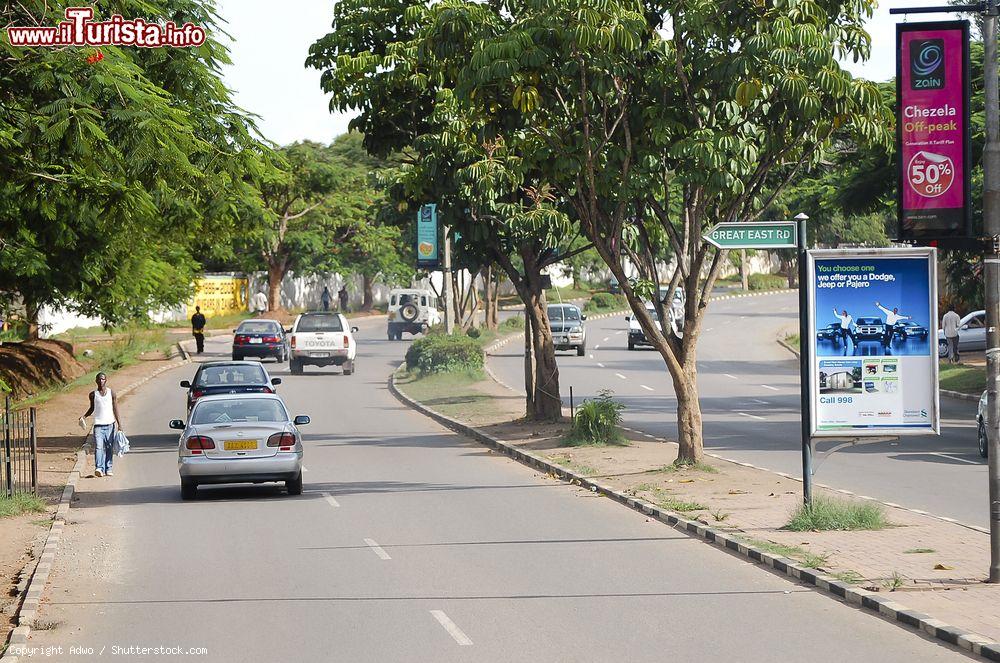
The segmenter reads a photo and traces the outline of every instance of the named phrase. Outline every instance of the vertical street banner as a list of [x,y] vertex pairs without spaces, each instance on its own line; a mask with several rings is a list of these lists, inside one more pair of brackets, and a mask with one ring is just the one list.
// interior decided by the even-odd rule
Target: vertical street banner
[[820,437],[849,437],[928,434],[939,434],[937,329],[936,248],[908,248],[896,249],[809,250],[807,263],[810,337],[799,342],[811,344],[809,394],[812,406],[811,434]]
[[418,210],[416,239],[417,267],[421,269],[434,270],[440,267],[439,243],[436,204],[425,204]]
[[900,239],[940,239],[968,236],[970,207],[970,129],[969,22],[957,21],[896,24],[897,92],[897,202]]

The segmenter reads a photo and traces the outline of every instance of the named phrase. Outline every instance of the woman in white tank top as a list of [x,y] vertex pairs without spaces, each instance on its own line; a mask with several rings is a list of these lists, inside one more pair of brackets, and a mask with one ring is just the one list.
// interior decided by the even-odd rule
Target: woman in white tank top
[[86,413],[81,417],[81,423],[85,428],[85,418],[94,414],[94,424],[93,431],[95,447],[95,477],[113,476],[112,468],[114,455],[113,443],[115,432],[122,429],[115,394],[107,385],[107,376],[102,372],[97,374],[95,381],[98,388],[89,394],[90,406]]

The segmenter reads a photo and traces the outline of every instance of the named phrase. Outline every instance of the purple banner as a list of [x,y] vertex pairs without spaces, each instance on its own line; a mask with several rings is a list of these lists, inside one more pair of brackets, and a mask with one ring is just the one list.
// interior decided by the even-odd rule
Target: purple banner
[[967,236],[969,192],[968,161],[968,21],[897,24],[897,162],[900,239],[928,239]]

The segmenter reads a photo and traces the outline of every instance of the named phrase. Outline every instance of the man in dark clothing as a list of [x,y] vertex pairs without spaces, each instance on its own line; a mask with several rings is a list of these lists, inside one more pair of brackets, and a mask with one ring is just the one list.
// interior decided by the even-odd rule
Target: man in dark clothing
[[325,286],[321,295],[321,301],[322,307],[325,312],[329,310],[332,297],[328,287]]
[[196,307],[196,313],[191,317],[192,330],[196,343],[197,354],[202,354],[204,351],[204,329],[206,322],[206,318],[200,311],[200,307]]
[[339,291],[338,294],[341,312],[347,312],[349,297],[345,284]]

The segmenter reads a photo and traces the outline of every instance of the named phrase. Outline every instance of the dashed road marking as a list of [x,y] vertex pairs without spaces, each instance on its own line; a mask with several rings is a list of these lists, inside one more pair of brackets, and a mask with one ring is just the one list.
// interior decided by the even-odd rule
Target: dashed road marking
[[646,385],[640,385],[641,387],[642,388],[648,391],[656,391],[653,388]]
[[764,417],[759,416],[743,412],[737,412],[739,415],[757,420],[766,420],[766,418]]
[[597,363],[596,365],[599,367],[603,368],[606,366],[602,363],[598,362]]
[[378,543],[373,540],[369,538],[365,538],[364,541],[380,559],[385,560],[390,560],[391,558],[388,554]]
[[327,492],[323,492],[322,494],[325,500],[333,507],[340,507],[339,503],[331,494]]
[[620,330],[615,332],[616,335],[621,335],[625,333],[623,330]]
[[755,399],[751,399],[751,401],[757,404],[768,405],[770,404],[766,401],[759,399],[753,398]]
[[616,373],[615,375],[621,379],[626,380],[627,378],[626,376],[620,373]]
[[598,343],[597,345],[595,345],[594,349],[596,350],[600,348],[601,347]]
[[969,464],[980,465],[981,463],[956,456],[942,452],[931,452],[930,455],[934,455],[940,457],[958,461]]
[[588,357],[590,359],[594,359],[594,355],[593,354],[589,354]]
[[462,646],[471,646],[473,643],[471,639],[448,617],[444,611],[438,610],[431,610],[430,613],[458,644]]
[[735,376],[727,373],[724,374],[724,376],[735,380],[738,380],[739,379]]
[[780,391],[779,389],[765,384],[762,384],[761,387],[774,391]]
[[602,340],[602,342],[608,342],[610,339],[610,337],[604,337]]

